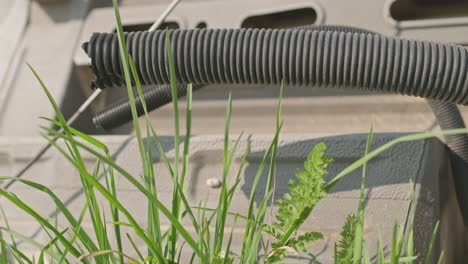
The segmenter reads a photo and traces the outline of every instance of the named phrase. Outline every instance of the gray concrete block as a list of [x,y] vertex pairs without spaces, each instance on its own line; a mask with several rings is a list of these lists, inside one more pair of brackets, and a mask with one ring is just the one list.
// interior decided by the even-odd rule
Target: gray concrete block
[[[416,235],[415,248],[421,254],[425,254],[432,230],[437,220],[441,220],[441,234],[436,247],[435,257],[442,250],[446,250],[447,258],[455,261],[464,247],[462,223],[453,194],[453,185],[450,180],[450,170],[443,146],[436,138],[399,144],[369,162],[366,183],[367,191],[365,231],[367,244],[371,253],[375,252],[376,242],[380,235],[387,246],[391,238],[391,231],[395,220],[408,228],[410,201],[410,181],[416,182],[417,206],[415,226]],[[286,134],[281,137],[279,145],[275,199],[280,199],[287,190],[286,185],[288,180],[293,179],[295,171],[302,168],[306,156],[317,143],[324,142],[328,145],[327,153],[335,159],[329,169],[327,181],[352,162],[358,159],[364,151],[366,134],[342,135],[308,134],[298,135]],[[331,263],[333,245],[338,239],[342,224],[349,213],[356,212],[358,204],[361,172],[357,170],[346,177],[318,204],[312,215],[303,226],[303,231],[322,231],[326,239],[312,246],[313,252],[318,252],[319,261]],[[222,177],[223,136],[194,136],[191,141],[189,170],[187,182],[187,195],[193,205],[206,198],[207,207],[216,207],[219,191],[205,184],[208,179]],[[52,188],[66,203],[71,211],[78,214],[83,205],[84,198],[76,171],[53,149],[31,170],[25,175],[25,179],[36,180]],[[262,156],[272,139],[272,135],[247,135],[240,143],[234,158],[229,178],[231,184],[249,139],[251,143],[246,165],[242,173],[242,179],[231,209],[235,212],[245,213],[252,182]],[[108,145],[114,158],[123,168],[136,177],[142,174],[136,139],[130,136],[99,137],[99,139]],[[0,154],[6,159],[0,166],[2,172],[13,171],[33,156],[32,151],[40,146],[43,140],[31,138],[26,138],[20,141],[2,138],[0,142]],[[145,197],[121,175],[117,174],[117,187],[122,204],[126,206],[139,223],[146,225],[146,206]],[[44,195],[31,191],[20,184],[14,184],[11,190],[45,215],[54,215],[56,208]],[[160,200],[167,206],[171,205],[172,184],[155,146],[153,144],[154,163]],[[7,202],[2,202],[10,218],[16,223],[29,223],[34,227],[34,221]],[[174,160],[174,146],[172,137],[161,137],[162,145],[169,159]],[[375,134],[374,148],[402,134]],[[47,237],[37,230],[23,230],[45,242]],[[91,169],[95,158],[83,151],[83,156]],[[236,234],[242,234],[242,222],[236,225]],[[162,220],[162,226],[168,227],[168,220]],[[241,246],[237,236],[235,247]],[[235,139],[234,134],[231,138],[231,145]],[[451,236],[456,232],[461,236]],[[87,219],[85,225],[91,225]],[[183,220],[189,226],[189,220]]]

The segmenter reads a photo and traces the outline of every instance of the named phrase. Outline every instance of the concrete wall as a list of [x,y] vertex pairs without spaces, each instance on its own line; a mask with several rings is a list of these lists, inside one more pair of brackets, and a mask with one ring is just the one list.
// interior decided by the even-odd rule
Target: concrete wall
[[[366,241],[371,253],[375,253],[379,234],[388,248],[393,226],[396,221],[408,228],[409,210],[411,205],[409,181],[415,182],[417,205],[415,224],[415,248],[421,255],[426,252],[432,231],[436,222],[441,219],[441,235],[433,254],[436,258],[441,250],[445,250],[447,260],[456,260],[464,247],[463,237],[457,237],[452,234],[463,235],[460,219],[450,180],[450,170],[442,143],[435,139],[400,144],[380,155],[370,162],[367,174],[366,220],[365,225]],[[280,138],[275,197],[280,199],[287,190],[287,182],[293,178],[296,170],[301,169],[308,153],[318,142],[325,142],[328,147],[327,152],[334,160],[329,169],[328,181],[348,165],[359,158],[365,150],[366,134],[342,135],[310,134],[306,135],[285,135]],[[339,233],[347,215],[357,211],[362,171],[357,170],[345,178],[318,204],[309,220],[304,225],[303,231],[321,231],[326,239],[313,245],[312,249],[323,263],[332,263],[333,245],[339,238]],[[207,207],[216,207],[219,190],[206,184],[208,179],[221,179],[223,140],[221,136],[196,136],[192,139],[187,187],[187,193],[191,203],[196,204],[201,200],[207,200]],[[52,149],[24,178],[37,181],[50,187],[65,201],[72,212],[77,214],[85,203],[78,174],[56,151]],[[247,163],[242,173],[242,179],[231,210],[235,212],[245,213],[253,179],[263,155],[273,137],[266,135],[247,135],[241,140],[228,180],[232,184],[248,141],[252,142],[251,149],[247,157]],[[30,138],[16,139],[1,138],[0,143],[0,174],[8,175],[22,167],[42,144],[43,140]],[[116,136],[99,138],[109,146],[117,163],[137,177],[142,173],[136,141],[133,137]],[[145,198],[121,176],[117,175],[117,187],[120,199],[138,221],[145,226],[146,220]],[[31,219],[6,200],[1,202],[13,228],[40,241],[47,241],[47,237]],[[10,190],[44,215],[54,216],[54,206],[45,196],[20,184],[15,184]],[[156,148],[152,145],[154,156],[154,166],[158,179],[159,198],[168,206],[171,202],[171,182],[164,166],[161,162]],[[399,134],[376,134],[373,149],[394,138]],[[174,153],[173,138],[163,137],[162,142],[169,158],[173,161]],[[234,250],[240,246],[239,241],[242,230],[242,222],[236,225]],[[87,165],[91,168],[96,159],[91,155],[83,153]],[[92,228],[88,218],[83,225],[86,229]],[[127,246],[126,253],[133,254]],[[167,220],[161,224],[167,226]],[[460,263],[449,261],[445,263]],[[64,218],[59,214],[58,219]]]

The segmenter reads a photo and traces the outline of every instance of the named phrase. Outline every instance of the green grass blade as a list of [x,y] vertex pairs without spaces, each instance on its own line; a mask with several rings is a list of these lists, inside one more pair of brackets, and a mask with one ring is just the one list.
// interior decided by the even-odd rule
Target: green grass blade
[[28,244],[38,249],[41,249],[45,246],[41,244],[27,236],[20,233],[14,230],[8,229],[10,228],[0,227],[0,231],[5,232],[9,234],[13,237],[14,237],[18,240]]
[[377,248],[377,263],[379,264],[383,264],[385,261],[385,256],[384,249],[379,235],[379,238]]
[[[411,206],[410,223],[408,233],[408,237],[407,241],[406,252],[407,256],[414,256],[414,223],[416,208],[416,204],[415,187],[413,181],[410,181]],[[414,262],[413,260],[409,260],[405,263],[409,264],[413,264]]]
[[[149,159],[145,151],[140,126],[138,120],[138,116],[132,86],[132,77],[136,84],[137,88],[141,91],[141,86],[137,73],[131,69],[134,64],[129,55],[126,46],[120,14],[117,1],[113,0],[114,9],[117,27],[117,32],[119,43],[119,47],[124,73],[128,96],[136,135],[141,158],[141,160],[145,178],[152,178],[148,171],[149,166],[152,166],[152,159]],[[158,229],[154,227],[150,227],[150,230],[153,235],[155,240],[156,249],[159,253],[162,251]],[[157,213],[153,207],[149,204],[148,217],[151,220]],[[152,254],[156,255],[159,262],[165,263],[166,261],[162,256],[158,256],[158,252],[152,252]],[[145,102],[143,102],[144,108],[146,108]],[[153,221],[149,222],[153,224]]]
[[[154,244],[146,235],[144,231],[133,217],[131,213],[114,197],[112,195],[96,178],[90,175],[86,171],[82,171],[82,176],[85,180],[95,188],[103,195],[105,199],[125,215],[135,231],[152,249],[157,254],[162,252],[157,250],[157,248]],[[111,165],[114,162],[109,162],[108,158],[100,154],[87,146],[86,145],[76,141],[72,137],[67,140],[74,142],[72,143],[90,152],[96,156],[102,161],[107,161],[107,164]],[[49,142],[51,144],[60,152],[75,166],[74,161],[66,157],[68,157],[62,148],[58,146],[55,142],[48,138],[49,137],[44,136]],[[56,131],[45,129],[59,137],[64,137],[60,133],[54,132]],[[116,170],[120,169],[119,173],[126,172],[118,166],[113,168],[117,169]],[[160,206],[165,207],[157,200],[152,200]],[[163,259],[161,254],[158,256],[166,263],[164,257]],[[147,191],[138,183],[141,188],[143,192]]]
[[[88,183],[85,179],[83,182],[85,197],[87,202],[89,202],[89,212],[91,220],[99,247],[99,251],[110,250],[108,236],[106,228],[106,222],[103,216],[100,215],[103,214],[100,206],[92,185],[88,184]],[[92,175],[93,178],[98,179],[99,174],[101,166],[101,162],[102,161],[98,160]],[[98,255],[96,257],[98,262],[105,264],[109,262],[108,259],[109,255]]]
[[252,185],[251,190],[249,201],[249,205],[248,209],[246,225],[245,227],[242,245],[241,258],[241,263],[248,263],[248,253],[251,249],[252,239],[253,234],[255,230],[254,229],[255,224],[254,221],[254,212],[253,212],[256,194],[258,188],[258,184],[265,168],[271,153],[274,146],[274,142],[278,141],[279,134],[275,134],[274,138],[272,142],[265,153],[260,163]]
[[[201,233],[202,241],[206,242],[202,245],[204,245],[205,253],[208,256],[212,256],[212,249],[210,246],[211,241],[211,237],[210,230],[209,231],[210,224],[215,215],[215,212],[213,212],[209,220],[206,216],[206,210],[202,210],[200,222],[201,222]],[[205,204],[206,206],[206,202],[205,200]]]
[[189,154],[190,145],[192,118],[192,99],[193,89],[192,84],[187,85],[186,105],[187,103],[186,112],[186,133],[184,141],[183,158],[183,166],[181,175],[180,184],[183,188],[185,183],[185,179],[188,168],[188,164]]
[[337,258],[338,254],[338,247],[336,242],[335,242],[333,250],[334,250],[333,258],[334,260],[334,264],[338,264],[338,256]]
[[185,242],[183,243],[182,244],[179,249],[179,253],[178,254],[176,263],[181,263],[180,259],[181,260],[183,248],[185,244]]
[[371,264],[371,261],[367,248],[363,247],[363,255],[364,263],[367,264]]
[[[169,30],[166,34],[166,38],[165,42],[169,64],[170,82],[172,97],[173,109],[174,131],[174,150],[175,154],[174,163],[174,174],[175,182],[179,183],[179,148],[180,136],[179,119],[178,98],[176,82],[176,77],[172,47]],[[176,258],[177,251],[176,249],[178,237],[177,231],[175,227],[171,225],[171,236],[170,243],[171,241],[170,254],[170,259],[173,263]],[[174,189],[173,194],[172,211],[173,215],[178,219],[180,218],[180,204],[179,195],[178,191]]]
[[[28,66],[41,86],[49,101],[52,106],[57,117],[63,128],[65,137],[67,139],[71,138],[72,136],[66,121],[63,116],[57,104],[49,91],[41,79],[31,65],[28,64]],[[75,161],[76,165],[75,167],[81,172],[81,171],[85,170],[85,166],[78,150],[75,145],[70,145],[65,141],[68,149],[72,156]],[[55,141],[56,139],[52,140]]]
[[439,257],[437,264],[442,264],[444,260],[444,252],[442,251]]
[[[267,190],[265,193],[272,191],[271,198],[271,204],[274,204],[275,193],[276,177],[276,171],[277,145],[279,143],[275,143],[276,146],[274,147],[270,162],[269,175],[267,178]],[[280,86],[280,90],[279,94],[276,115],[276,120],[275,118],[276,125],[275,130],[278,131],[280,130],[282,125],[281,121],[282,103],[283,91],[284,85],[284,81],[282,81]],[[268,252],[270,244],[269,238],[268,236],[267,242],[264,247],[264,252]],[[273,218],[273,206],[271,206],[270,211],[270,219],[269,223],[270,225]],[[264,222],[264,216],[262,216],[259,222]],[[264,195],[264,199],[270,199],[265,196]],[[266,215],[266,210],[265,213]]]
[[53,98],[51,94],[47,88],[42,80],[32,66],[28,64],[29,69],[31,70],[35,77],[38,81],[42,88],[44,92],[48,98],[56,114],[58,119],[61,124],[61,127],[63,127],[65,131],[69,133],[68,127],[65,119],[61,113],[60,109]]
[[3,234],[0,230],[0,263],[3,264],[8,264],[8,254],[7,250],[6,243],[3,239]]
[[[132,76],[137,88],[141,92],[141,84],[135,70],[133,61],[129,55],[125,43],[123,31],[118,5],[116,1],[113,1],[116,20],[121,58],[124,71],[126,86],[132,114],[133,121],[142,163],[144,178],[149,179],[154,178],[154,175],[150,175],[151,171],[148,171],[149,167],[152,166],[152,159],[148,157],[145,150],[140,126],[138,121],[138,117],[132,86]],[[160,252],[162,251],[160,237],[159,227],[150,225],[149,229],[155,241],[156,249]],[[150,224],[154,223],[153,218],[157,218],[158,210],[154,208],[152,204],[148,204],[148,218]],[[150,250],[150,255],[156,255],[159,262],[165,263],[164,258],[157,253]],[[145,101],[143,103],[145,110],[146,108]]]
[[178,179],[178,175],[179,151],[180,131],[179,124],[179,116],[178,99],[175,68],[173,53],[169,30],[166,34],[165,44],[166,46],[168,60],[169,64],[170,82],[173,108],[174,128],[174,149],[175,153],[174,168],[175,178]]
[[[267,206],[269,200],[273,193],[272,189],[275,175],[275,169],[277,150],[280,132],[282,127],[281,118],[282,95],[283,91],[283,85],[281,85],[278,101],[275,124],[275,135],[273,140],[264,156],[263,160],[261,162],[253,183],[250,197],[248,215],[247,214],[246,230],[245,230],[241,256],[241,261],[249,262],[254,261],[258,258],[258,249],[261,238]],[[253,207],[260,178],[266,165],[268,159],[270,159],[270,165],[267,177],[267,181],[264,196],[260,205],[256,216],[253,215]]]
[[[160,217],[158,209],[151,203],[149,201],[148,206],[148,220],[149,226],[148,228],[151,235],[158,245],[162,245],[162,240],[160,226]],[[137,72],[136,67],[131,57],[129,56],[130,68],[134,77],[136,81],[136,85],[138,93],[142,101],[143,110],[144,110],[146,125],[147,135],[148,139],[151,135],[150,131],[154,131],[149,118],[145,98],[144,100],[143,91],[141,85],[139,81]],[[145,179],[147,183],[148,188],[153,195],[157,198],[157,190],[155,182],[156,182],[155,176],[154,169],[151,163],[153,157],[151,150],[151,140],[147,140],[147,157],[148,161],[146,165],[147,171]],[[173,174],[172,170],[168,171],[171,175]],[[162,247],[159,249],[162,250]]]
[[[54,203],[55,205],[65,217],[72,227],[75,227],[79,225],[79,223],[71,213],[62,201],[56,196],[54,192],[47,187],[41,184],[27,180],[18,178],[8,177],[0,177],[0,180],[15,180],[32,188],[36,190],[44,193],[48,195]],[[78,235],[79,239],[85,246],[89,251],[98,251],[97,247],[92,240],[84,230],[80,229],[77,235]]]
[[329,182],[325,188],[328,191],[345,176],[360,167],[366,162],[372,159],[384,151],[397,144],[400,143],[413,141],[426,139],[441,136],[445,136],[459,134],[464,134],[468,133],[468,129],[452,129],[454,130],[449,130],[437,132],[433,132],[417,133],[404,136],[400,137],[389,142],[376,149],[347,167],[343,170]]
[[234,220],[229,237],[228,243],[226,248],[225,251],[223,262],[223,264],[227,264],[230,262],[228,262],[230,254],[230,251],[233,239],[234,232],[237,221],[237,217],[235,217]]
[[[243,136],[243,131],[237,138],[230,152],[229,151],[225,160],[224,159],[223,170],[223,182],[219,205],[221,206],[221,224],[219,227],[219,231],[224,230],[226,220],[234,193],[237,186],[240,180],[240,174],[243,166],[241,163],[240,169],[236,177],[235,182],[228,191],[227,185],[228,179],[227,179],[233,159],[237,151],[240,142]],[[229,148],[228,144],[224,147]]]
[[439,221],[438,221],[435,226],[432,234],[430,243],[428,249],[427,254],[426,254],[424,263],[427,264],[432,263],[430,262],[432,253],[436,240],[439,228]]
[[[158,244],[161,245],[161,249],[162,251],[161,231],[161,227],[159,211],[157,207],[148,199],[147,205],[148,231],[153,240]],[[158,194],[156,184],[156,179],[153,165],[151,162],[147,162],[147,174],[144,178],[146,185],[146,187],[151,194],[158,200]],[[151,142],[149,139],[146,143],[147,155],[148,161],[152,161],[153,157]],[[146,127],[147,137],[149,137],[149,124],[147,123]]]
[[[81,230],[82,229],[81,226],[87,211],[88,211],[88,205],[89,207],[88,201],[86,201],[84,207],[83,207],[79,217],[77,223],[73,228],[74,233],[70,241],[72,244],[76,242],[74,241],[79,237],[79,233]],[[61,257],[58,262],[58,263],[62,263],[65,262],[67,254],[68,254],[68,250],[65,249]]]
[[[60,109],[49,91],[37,73],[33,68],[32,66],[28,64],[28,66],[41,86],[49,101],[52,106],[55,113],[64,130],[64,134],[66,139],[68,139],[72,137],[69,128],[66,121],[61,112]],[[76,167],[80,170],[84,170],[85,167],[82,160],[79,152],[75,145],[68,146],[67,144],[67,147],[69,147],[70,152],[75,160],[77,165]]]
[[[93,199],[93,191],[89,187],[83,177],[84,174],[87,174],[86,168],[76,145],[69,141],[72,137],[69,127],[66,122],[57,105],[50,93],[38,75],[31,66],[29,66],[31,70],[41,85],[49,100],[53,108],[64,131],[63,137],[65,141],[71,155],[72,160],[72,164],[76,167],[80,174],[80,178],[82,181],[84,192],[87,196],[86,199]],[[102,236],[98,229],[96,236],[98,239],[98,244],[102,245],[99,241]],[[76,252],[70,252],[76,256],[77,251],[76,249],[72,249]],[[55,139],[49,141],[50,144],[55,143]],[[70,246],[67,244],[67,250],[70,250]],[[61,240],[62,244],[65,243]],[[93,206],[89,207],[92,208]],[[56,131],[53,132],[56,133]]]
[[[148,216],[149,230],[158,245],[162,245],[162,242],[160,226],[160,220],[159,211],[150,202],[148,205]],[[147,109],[146,102],[143,95],[143,91],[140,83],[135,65],[131,57],[129,57],[129,62],[131,70],[135,80],[138,93],[142,101],[142,104],[145,116],[146,126],[147,132],[147,136],[150,137],[150,129],[155,134],[154,130],[151,124]],[[147,171],[146,179],[149,189],[157,199],[157,189],[155,183],[154,169],[150,163],[153,157],[152,158],[151,148],[149,144],[150,140],[147,141],[148,145],[147,147],[148,151],[147,156],[148,160],[146,165]],[[172,168],[168,171],[172,176],[173,174]]]
[[229,95],[226,112],[225,125],[224,136],[223,161],[223,170],[222,183],[220,195],[218,205],[216,212],[216,224],[214,242],[214,249],[213,254],[211,257],[212,260],[219,257],[222,247],[225,228],[226,216],[227,208],[226,208],[228,200],[227,193],[227,177],[229,170],[229,138],[230,126],[232,111],[232,99],[231,95]]
[[[264,194],[262,206],[259,207],[258,214],[258,218],[257,223],[263,223],[267,208],[267,201],[271,199],[271,204],[275,203],[274,202],[274,186],[276,174],[276,162],[277,156],[278,140],[276,140],[273,145],[272,154],[270,160],[270,165],[268,175],[267,177],[266,190]],[[281,119],[282,104],[283,88],[284,84],[282,81],[280,88],[277,107],[275,123],[276,124],[275,129],[275,133],[279,134],[282,126]],[[266,195],[271,192],[271,196]]]
[[229,208],[231,203],[237,189],[239,182],[240,184],[241,179],[241,175],[245,166],[247,158],[247,156],[250,150],[250,141],[248,141],[247,144],[246,148],[241,160],[236,177],[235,181],[233,185],[228,192],[229,202]]
[[404,229],[397,224],[394,225],[394,230],[392,238],[392,247],[391,258],[390,263],[395,264],[396,264],[400,263],[401,253],[404,241]]
[[[89,152],[105,163],[111,166],[134,185],[143,194],[152,201],[177,229],[178,231],[200,257],[201,253],[198,248],[196,243],[188,232],[183,226],[160,201],[156,199],[132,176],[113,161],[107,157],[102,155],[86,145],[71,138],[70,140],[79,147]],[[106,189],[94,178],[88,174],[85,174],[86,179],[110,202],[112,203],[124,214],[140,236],[144,239],[148,239],[140,227],[132,216]],[[60,151],[64,152],[56,143],[52,142],[50,143]],[[61,134],[45,129],[60,137],[64,137]],[[153,241],[144,241],[151,245],[153,245]]]
[[[119,10],[117,0],[113,0],[114,11],[116,20],[116,24],[118,40],[119,44],[119,51],[123,68],[123,69],[128,96],[135,130],[135,134],[137,135],[139,150],[144,162],[145,159],[143,155],[144,153],[144,147],[142,142],[141,131],[138,121],[138,117],[135,102],[135,100],[132,88],[132,80],[131,71],[129,65],[129,56],[125,41],[121,19]],[[136,83],[138,76],[133,76]]]
[[[10,225],[8,219],[8,218],[4,209],[0,204],[0,209],[1,217],[3,218],[5,225],[5,227],[8,229],[10,229]],[[10,233],[10,237],[11,241],[13,247],[17,247],[15,239]]]
[[[109,178],[108,183],[108,188],[113,196],[117,199],[117,192],[115,182],[115,176],[112,168],[110,166],[107,170],[106,179]],[[113,224],[114,231],[116,243],[117,245],[117,249],[119,252],[123,252],[123,247],[122,242],[120,225]],[[109,203],[109,208],[111,213],[111,217],[113,222],[119,222],[120,220],[118,209],[113,206]],[[122,255],[119,255],[119,260],[121,264],[125,263],[124,262],[124,259]],[[108,157],[110,158],[109,154]]]
[[7,244],[5,244],[5,245],[15,257],[15,258],[20,264],[25,263],[29,264],[33,264],[33,263],[29,258],[28,256],[27,256],[22,252],[15,246],[11,246]]
[[[362,173],[361,186],[358,213],[358,222],[356,228],[354,241],[353,264],[358,264],[362,262],[362,258],[364,239],[364,215],[365,207],[364,209],[365,203],[365,187],[367,166],[367,162],[363,163]],[[371,128],[367,138],[366,146],[364,156],[368,155],[371,148],[373,136],[373,124],[371,124]]]
[[[173,182],[175,190],[178,191],[180,199],[184,205],[187,213],[188,214],[197,233],[200,233],[200,228],[195,217],[182,188],[179,183],[176,182],[174,177],[172,177]],[[172,175],[172,168],[166,155],[162,147],[162,145],[159,139],[159,138],[152,127],[149,127],[152,133],[154,142],[155,142],[159,152],[161,155],[163,161],[167,168],[170,172]]]
[[[58,237],[54,237],[49,243],[44,246],[45,247],[41,249],[40,254],[38,260],[39,263],[44,263],[44,257],[45,251],[52,247],[58,240]],[[68,230],[69,229],[65,229],[65,230],[61,232],[62,237]]]
[[144,259],[144,258],[141,252],[138,248],[138,247],[130,235],[128,233],[126,234],[129,241],[135,251],[138,256],[138,257],[143,263]]
[[[106,145],[97,139],[84,133],[77,130],[71,127],[68,127],[68,128],[72,134],[81,138],[87,142],[102,150],[106,153],[109,153],[109,150]],[[40,118],[50,122],[59,127],[63,128],[63,125],[59,122],[55,120],[49,118],[43,117]]]
[[394,263],[398,260],[399,256],[399,255],[396,254],[397,249],[398,237],[398,229],[399,227],[397,223],[395,223],[393,228],[391,246],[391,256],[390,263]]
[[400,257],[398,261],[398,263],[402,263],[413,262],[417,259],[417,256],[407,256],[403,257]]
[[0,188],[0,194],[15,205],[26,213],[33,217],[36,221],[55,234],[64,247],[70,251],[75,257],[79,257],[80,253],[58,230],[38,213],[37,212],[14,195]]

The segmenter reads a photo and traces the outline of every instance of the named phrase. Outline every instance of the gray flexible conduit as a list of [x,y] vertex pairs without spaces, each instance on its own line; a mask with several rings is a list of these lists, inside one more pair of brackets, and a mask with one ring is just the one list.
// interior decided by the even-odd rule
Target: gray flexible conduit
[[[98,112],[93,118],[93,122],[95,126],[107,130],[113,129],[131,121],[132,119],[131,109],[129,100],[126,98],[111,104],[102,111]],[[172,101],[172,94],[170,85],[161,85],[147,88],[143,90],[143,96],[146,102],[148,113],[167,104]],[[326,31],[348,32],[355,33],[370,33],[375,34],[373,32],[363,29],[346,26],[334,25],[308,25],[299,27],[295,28],[296,29]],[[142,102],[140,96],[136,96],[135,101],[138,117],[142,116],[144,114]],[[186,85],[182,84],[177,84],[178,97],[182,97],[186,95]],[[201,85],[197,85],[192,88],[196,90],[202,87]],[[84,44],[85,50],[87,49],[87,44]]]
[[[218,83],[231,84],[235,83],[248,84],[277,84],[283,80],[289,85],[324,86],[374,90],[381,92],[403,94],[462,104],[468,104],[468,54],[465,48],[458,46],[428,42],[401,39],[373,34],[302,30],[298,29],[279,30],[265,29],[196,29],[192,30],[173,30],[169,31],[172,42],[175,64],[177,83],[210,84]],[[127,48],[135,61],[140,79],[146,85],[169,84],[168,60],[165,47],[166,31],[130,33],[126,34]],[[92,67],[97,77],[96,84],[100,87],[118,86],[123,83],[116,33],[94,33],[86,49],[92,60]]]
[[[421,41],[415,41],[383,36],[361,29],[343,26],[306,26],[301,28],[288,30],[255,29],[183,30],[170,31],[175,61],[177,82],[182,83],[209,84],[214,83],[244,83],[265,84],[278,83],[282,80],[289,84],[311,86],[335,86],[347,88],[364,88],[383,92],[404,94],[427,98],[430,105],[442,130],[466,127],[456,105],[447,102],[468,104],[468,92],[467,51],[464,47]],[[139,75],[144,84],[162,84],[169,83],[168,63],[167,52],[165,48],[165,30],[151,33],[145,32],[130,33],[126,34],[127,47],[136,62]],[[120,86],[123,82],[116,34],[95,33],[89,43],[84,44],[85,50],[92,59],[92,68],[97,77],[96,84],[100,87]],[[450,153],[457,196],[465,222],[468,227],[468,135],[463,134],[445,137]],[[167,89],[171,90],[163,85],[149,90]]]
[[[113,103],[104,110],[96,114],[93,118],[93,122],[95,126],[107,130],[109,130],[120,126],[131,121],[132,119],[131,105],[127,97],[126,98]],[[150,112],[171,102],[172,100],[172,91],[170,85],[161,85],[159,86],[143,89],[143,97],[146,103],[147,111]],[[138,117],[144,115],[143,102],[141,96],[135,96],[135,103]],[[177,84],[177,93],[178,97],[182,97],[186,95],[187,91],[187,85],[183,84]],[[194,91],[203,86],[197,85],[192,87]]]
[[[457,134],[453,135],[445,136],[445,143],[449,150],[451,167],[452,167],[453,177],[457,198],[464,220],[465,226],[468,227],[468,134]],[[459,128],[466,128],[463,118],[457,106],[456,105],[439,101],[427,100],[440,126],[441,130],[447,130]]]

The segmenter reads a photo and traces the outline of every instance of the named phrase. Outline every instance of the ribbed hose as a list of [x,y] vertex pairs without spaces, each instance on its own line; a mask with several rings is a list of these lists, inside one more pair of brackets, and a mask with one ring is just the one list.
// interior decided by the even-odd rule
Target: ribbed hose
[[[93,118],[93,123],[98,127],[108,130],[118,127],[132,120],[131,104],[127,98],[126,98],[112,104],[106,109],[96,114]],[[150,112],[171,102],[172,100],[172,91],[170,85],[162,85],[160,86],[144,89],[143,90],[143,97],[146,103],[147,111]],[[144,111],[141,97],[136,95],[135,102],[138,117],[144,115]],[[182,97],[186,95],[187,91],[187,85],[183,84],[177,84],[177,93],[178,97]],[[201,86],[193,86],[193,90],[198,90]]]
[[[240,29],[169,30],[174,55],[177,83],[209,84],[218,83],[276,84],[283,80],[289,85],[328,86],[375,90],[382,92],[404,94],[462,104],[468,104],[468,92],[467,51],[464,47],[428,42],[408,40],[372,34],[301,30]],[[144,84],[169,84],[168,58],[166,54],[165,43],[166,31],[155,32],[139,32],[125,34],[128,48],[137,65],[139,77]],[[113,33],[97,33],[92,36],[87,49],[92,61],[92,67],[97,77],[96,84],[100,87],[107,87],[121,84],[123,79],[120,67],[117,38]]]
[[320,31],[336,32],[351,33],[378,34],[376,33],[366,29],[349,26],[339,25],[304,25],[302,26],[295,27],[292,29],[302,30],[306,30],[315,31],[313,30]]
[[[100,127],[109,130],[122,125],[132,120],[130,104],[128,99],[124,99],[110,105],[104,110],[96,114],[93,118],[93,122],[96,127]],[[146,102],[148,111],[152,111],[167,104],[172,101],[171,87],[168,85],[151,87],[144,89],[143,95]],[[336,25],[307,25],[305,26],[298,27],[295,29],[342,32],[361,33],[373,33],[364,29],[363,29],[346,26]],[[140,96],[136,96],[135,101],[138,111],[138,116],[142,116],[144,113],[141,103],[142,101]],[[178,95],[181,97],[186,95],[186,85],[178,85]],[[195,90],[203,86],[195,86],[194,89]],[[87,52],[87,44],[84,47]]]
[[[468,149],[468,134],[459,134],[446,136],[445,137],[446,144],[450,151],[450,156],[451,164],[454,175],[454,182],[457,192],[457,196],[459,203],[462,208],[462,212],[465,220],[465,226],[468,226]],[[440,126],[441,130],[446,130],[458,128],[466,128],[465,123],[461,114],[457,106],[453,104],[449,104],[439,101],[427,100]]]

